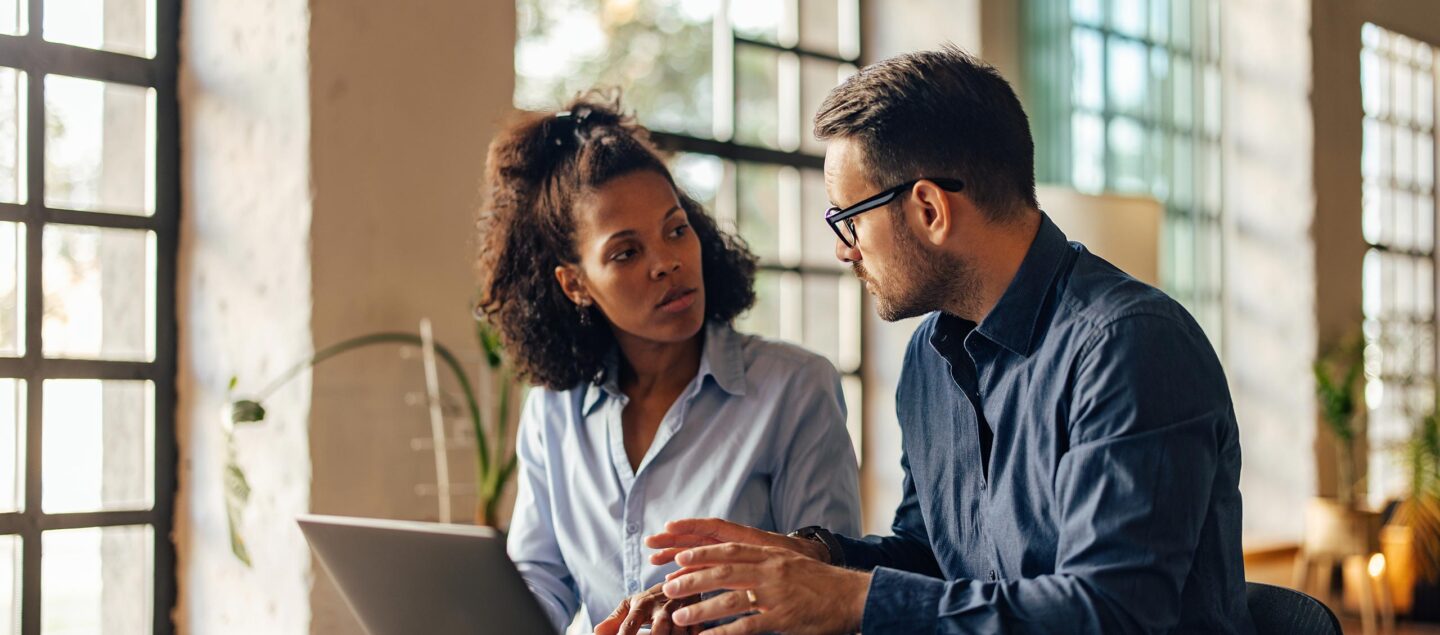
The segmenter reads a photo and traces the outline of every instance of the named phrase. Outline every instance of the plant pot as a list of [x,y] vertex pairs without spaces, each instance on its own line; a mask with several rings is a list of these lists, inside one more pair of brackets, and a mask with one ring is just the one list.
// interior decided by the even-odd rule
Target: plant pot
[[1334,498],[1316,497],[1311,499],[1307,507],[1303,548],[1308,556],[1324,555],[1339,558],[1351,555],[1369,555],[1379,551],[1380,543],[1381,515],[1377,512],[1347,506]]
[[1386,563],[1386,568],[1396,613],[1417,620],[1435,622],[1440,621],[1440,584],[1431,583],[1419,577],[1415,567],[1413,547],[1413,532],[1409,526],[1391,524],[1384,527],[1381,533],[1381,544]]

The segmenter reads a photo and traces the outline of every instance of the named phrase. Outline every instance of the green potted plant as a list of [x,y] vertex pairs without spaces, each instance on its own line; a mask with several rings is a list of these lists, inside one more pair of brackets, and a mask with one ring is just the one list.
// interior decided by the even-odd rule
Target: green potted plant
[[1421,418],[1412,437],[1403,448],[1404,464],[1408,474],[1408,493],[1398,503],[1389,524],[1384,529],[1381,539],[1397,609],[1417,619],[1440,620],[1440,409]]
[[[1296,582],[1303,586],[1315,572],[1321,573],[1321,580],[1328,580],[1330,571],[1348,556],[1373,554],[1379,549],[1380,515],[1359,505],[1362,478],[1356,468],[1356,457],[1361,419],[1365,412],[1362,392],[1364,373],[1364,339],[1357,334],[1320,357],[1312,367],[1321,420],[1335,447],[1333,462],[1337,482],[1334,496],[1315,496],[1306,507],[1304,534]],[[1328,594],[1328,586],[1308,589],[1323,598]]]
[[[476,391],[458,356],[440,342],[432,342],[436,359],[448,369],[458,385],[475,439],[475,473],[477,502],[473,521],[479,525],[495,525],[498,520],[498,508],[505,490],[516,469],[516,458],[509,434],[512,400],[518,386],[513,370],[505,361],[497,333],[483,321],[477,319],[475,333],[489,377],[493,384],[491,394],[496,396],[488,426]],[[323,348],[286,370],[249,398],[231,399],[230,418],[226,431],[227,459],[224,478],[226,506],[232,553],[248,566],[250,561],[239,521],[250,495],[250,487],[233,448],[233,429],[238,426],[258,424],[266,418],[264,402],[281,387],[307,369],[354,350],[376,346],[405,346],[424,347],[426,340],[421,334],[402,332],[380,332],[354,337]],[[230,388],[232,395],[239,381],[232,378]]]

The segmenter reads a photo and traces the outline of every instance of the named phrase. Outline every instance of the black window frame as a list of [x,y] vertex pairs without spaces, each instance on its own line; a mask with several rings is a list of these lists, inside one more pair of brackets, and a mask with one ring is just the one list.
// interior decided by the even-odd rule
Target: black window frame
[[[0,221],[25,223],[25,344],[23,357],[0,358],[0,377],[23,379],[26,383],[24,446],[16,449],[25,459],[23,510],[0,514],[0,535],[18,535],[22,538],[20,593],[20,635],[40,635],[42,624],[42,537],[45,531],[124,526],[152,527],[153,633],[165,635],[175,632],[171,612],[176,596],[175,551],[172,536],[177,470],[175,391],[177,331],[175,291],[180,199],[179,172],[179,118],[177,92],[180,5],[178,0],[155,0],[155,54],[152,59],[46,41],[43,36],[45,0],[27,0],[27,34],[0,37],[0,65],[25,72],[27,96],[25,105],[27,194],[24,204],[0,204]],[[154,359],[148,362],[45,358],[42,338],[43,300],[42,275],[44,230],[53,225],[154,231],[155,236]],[[42,431],[44,381],[49,379],[149,380],[154,386],[153,505],[147,510],[46,513],[42,507],[43,438]],[[155,90],[155,188],[153,216],[138,216],[52,208],[45,205],[45,77],[51,74],[150,88]]]

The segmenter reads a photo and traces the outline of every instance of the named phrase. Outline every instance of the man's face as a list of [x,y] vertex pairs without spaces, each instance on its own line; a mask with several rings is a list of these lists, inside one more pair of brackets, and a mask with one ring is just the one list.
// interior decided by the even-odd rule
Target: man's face
[[[855,274],[875,298],[878,316],[887,321],[896,321],[925,314],[943,308],[955,293],[973,287],[973,270],[958,258],[923,241],[918,234],[921,222],[909,212],[918,204],[909,192],[904,192],[889,205],[854,216],[856,240],[853,247],[836,238],[836,259],[850,263]],[[832,205],[844,209],[897,184],[871,182],[863,168],[863,148],[859,142],[846,138],[830,140],[827,146],[824,170],[828,196]]]

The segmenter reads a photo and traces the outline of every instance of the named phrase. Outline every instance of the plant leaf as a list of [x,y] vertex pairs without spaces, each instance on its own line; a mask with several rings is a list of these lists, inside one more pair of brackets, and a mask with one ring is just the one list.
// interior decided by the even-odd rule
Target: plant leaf
[[263,421],[266,415],[265,408],[259,402],[251,400],[238,400],[232,403],[232,422],[237,424],[240,423],[251,423]]

